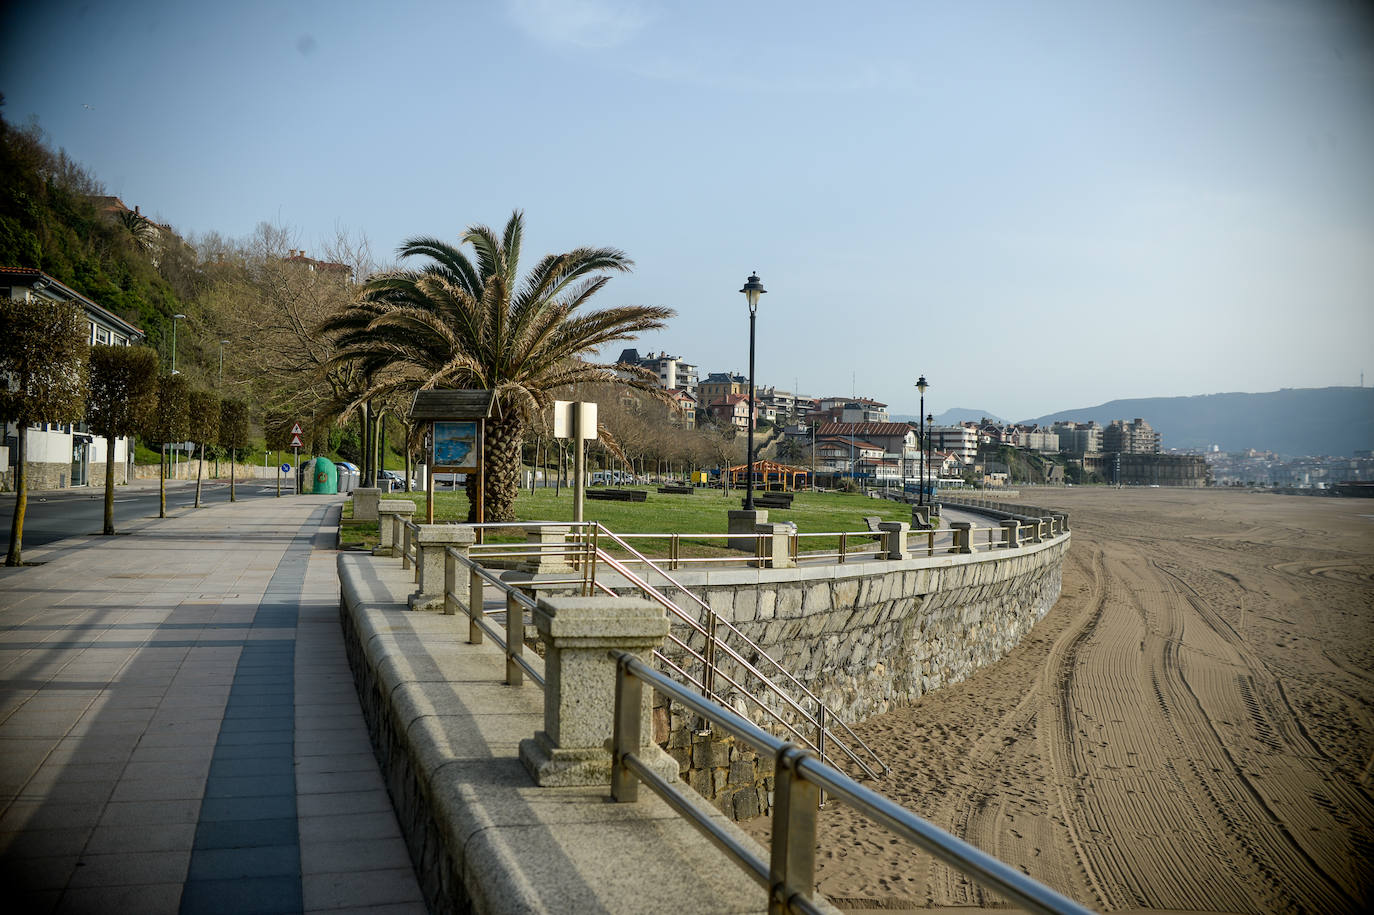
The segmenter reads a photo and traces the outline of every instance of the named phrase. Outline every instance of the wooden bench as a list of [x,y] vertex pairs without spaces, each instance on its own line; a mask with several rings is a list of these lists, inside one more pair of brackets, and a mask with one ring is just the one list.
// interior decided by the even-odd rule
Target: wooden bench
[[695,493],[695,488],[691,486],[669,484],[659,487],[657,491],[662,494],[676,494],[691,495]]
[[645,502],[647,497],[647,491],[632,489],[598,489],[585,491],[586,499],[599,500],[635,502]]
[[754,495],[754,502],[756,507],[782,509],[791,509],[794,496],[793,493],[787,492],[765,492]]

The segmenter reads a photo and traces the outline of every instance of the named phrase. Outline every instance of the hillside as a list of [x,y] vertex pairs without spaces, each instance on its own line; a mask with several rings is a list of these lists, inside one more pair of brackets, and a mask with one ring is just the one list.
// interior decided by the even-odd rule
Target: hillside
[[[934,416],[934,422],[936,426],[945,426],[954,425],[968,421],[978,421],[985,418],[998,422],[1005,422],[1002,418],[990,411],[955,407]],[[897,422],[917,422],[918,418],[915,414],[892,414],[892,421]]]
[[1047,424],[1060,420],[1106,424],[1115,419],[1143,418],[1161,433],[1164,449],[1207,449],[1216,444],[1224,451],[1255,449],[1293,456],[1306,455],[1352,456],[1355,451],[1374,448],[1374,388],[1332,387],[1312,389],[1286,389],[1264,393],[1223,393],[1185,397],[1122,399],[1095,406],[1052,413],[1025,422]]

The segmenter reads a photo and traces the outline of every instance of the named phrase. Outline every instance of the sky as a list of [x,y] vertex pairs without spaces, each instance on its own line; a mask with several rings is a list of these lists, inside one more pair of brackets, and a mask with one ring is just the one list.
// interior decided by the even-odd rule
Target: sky
[[261,221],[287,226],[311,254],[341,230],[367,237],[384,262],[410,236],[454,239],[474,223],[501,227],[516,208],[526,213],[525,259],[586,244],[622,248],[637,264],[598,294],[597,305],[664,304],[678,311],[668,327],[628,345],[674,354],[708,371],[748,371],[749,317],[740,286],[756,270],[767,290],[757,314],[757,382],[820,396],[860,394],[915,415],[917,376],[928,377],[927,412],[970,407],[1015,420],[1117,399],[1358,384],[1374,367],[1374,8],[1364,0],[1141,0],[1137,2],[652,2],[636,0],[229,3],[9,1],[0,13],[0,89],[8,122],[38,126],[125,202],[185,233],[247,237]]

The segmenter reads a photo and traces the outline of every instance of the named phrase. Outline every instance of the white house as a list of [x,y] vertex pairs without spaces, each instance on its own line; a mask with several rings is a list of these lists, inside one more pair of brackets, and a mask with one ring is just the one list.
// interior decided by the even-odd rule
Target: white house
[[[105,440],[90,433],[85,423],[65,424],[41,422],[30,425],[26,438],[27,485],[32,489],[54,489],[103,485],[108,459]],[[90,344],[95,345],[133,345],[143,342],[146,336],[143,331],[41,271],[29,269],[0,267],[0,296],[9,299],[41,299],[54,302],[76,302],[84,310]],[[5,461],[2,468],[11,486],[17,459],[17,430],[12,422],[3,428]],[[127,483],[132,454],[128,439],[120,438],[115,441],[114,465],[117,483]]]

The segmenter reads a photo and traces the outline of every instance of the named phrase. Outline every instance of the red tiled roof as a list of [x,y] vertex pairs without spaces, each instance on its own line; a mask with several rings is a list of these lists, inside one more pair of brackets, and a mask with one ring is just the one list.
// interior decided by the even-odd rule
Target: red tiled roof
[[874,422],[854,423],[832,422],[820,425],[817,431],[819,435],[847,435],[851,434],[889,437],[890,436],[904,436],[912,431],[911,427],[905,422],[886,423]]

